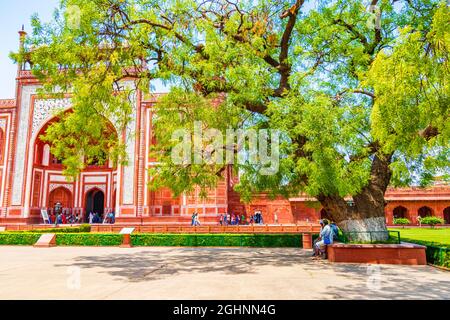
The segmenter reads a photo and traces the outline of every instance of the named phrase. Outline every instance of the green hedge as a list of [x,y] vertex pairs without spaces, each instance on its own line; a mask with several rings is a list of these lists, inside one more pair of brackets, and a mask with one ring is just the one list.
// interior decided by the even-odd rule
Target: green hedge
[[41,234],[31,233],[12,233],[6,232],[4,233],[0,233],[0,245],[34,245],[37,241],[40,238]]
[[414,239],[402,238],[402,241],[418,244],[426,246],[426,252],[427,262],[435,265],[450,268],[450,245],[443,244],[434,242],[419,240]]
[[92,227],[88,224],[83,224],[83,225],[76,227],[59,227],[44,229],[25,230],[15,231],[10,231],[8,232],[15,233],[85,233],[90,232],[91,228]]
[[133,234],[131,238],[133,246],[226,246],[263,247],[302,247],[302,240],[301,235],[295,234],[210,234]]
[[122,242],[123,235],[117,234],[112,234],[90,233],[62,233],[56,235],[56,244],[59,246],[119,246]]
[[[302,237],[298,234],[155,234],[150,233],[146,234],[131,234],[132,246],[139,246],[222,246],[226,247],[231,246],[258,247],[302,247]],[[58,233],[56,237],[56,244],[60,246],[117,246],[121,244],[123,236],[119,234],[95,233]],[[0,245],[32,245],[39,239],[40,234],[36,233],[14,232],[0,233]]]

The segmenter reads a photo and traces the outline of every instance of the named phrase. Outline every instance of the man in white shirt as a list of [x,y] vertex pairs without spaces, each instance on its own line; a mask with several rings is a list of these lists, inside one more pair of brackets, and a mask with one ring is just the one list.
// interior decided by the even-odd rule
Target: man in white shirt
[[322,229],[319,236],[320,240],[314,244],[314,255],[315,257],[319,257],[320,252],[324,252],[326,246],[333,243],[333,231],[328,222],[325,218],[323,222],[324,227]]

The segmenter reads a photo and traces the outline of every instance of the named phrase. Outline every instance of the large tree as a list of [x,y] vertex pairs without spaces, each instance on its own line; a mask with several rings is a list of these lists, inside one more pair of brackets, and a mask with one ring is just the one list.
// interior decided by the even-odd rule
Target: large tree
[[[227,164],[211,162],[176,164],[172,162],[172,152],[179,142],[171,136],[176,129],[195,127],[195,121],[202,121],[203,129],[214,128],[224,132],[227,128],[280,130],[280,161],[278,171],[273,175],[261,174],[261,166],[242,161],[234,167],[240,178],[235,188],[246,201],[256,192],[287,196],[304,192],[316,198],[339,225],[346,231],[386,230],[384,214],[384,195],[388,185],[428,184],[436,174],[449,177],[449,85],[450,13],[444,0],[374,0],[364,4],[358,0],[319,1],[181,0],[63,0],[53,23],[43,24],[33,16],[33,33],[22,52],[15,56],[19,61],[31,60],[33,73],[45,84],[45,94],[59,90],[73,92],[74,111],[60,116],[61,120],[47,131],[45,138],[53,143],[52,151],[65,162],[67,174],[74,174],[83,167],[79,154],[98,157],[99,151],[90,141],[102,141],[102,130],[85,129],[99,126],[107,118],[115,117],[125,127],[130,115],[130,104],[126,101],[135,88],[150,92],[152,81],[158,79],[172,86],[169,93],[156,106],[154,155],[160,164],[152,170],[152,187],[168,186],[177,194],[190,191],[199,186],[204,190],[214,186],[222,177]],[[123,158],[123,146],[108,141],[108,148],[119,160]],[[133,87],[120,85],[123,79],[133,79]],[[81,134],[91,135],[89,139],[77,139]]]

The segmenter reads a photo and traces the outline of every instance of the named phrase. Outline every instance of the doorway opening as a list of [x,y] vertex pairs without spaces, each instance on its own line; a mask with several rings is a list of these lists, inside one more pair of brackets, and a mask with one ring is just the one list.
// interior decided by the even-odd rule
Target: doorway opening
[[104,210],[105,202],[105,197],[103,191],[102,191],[98,189],[94,189],[89,191],[86,195],[85,208],[85,221],[88,222],[89,220],[89,215],[92,211],[95,215],[97,212],[100,217],[102,221],[103,219]]

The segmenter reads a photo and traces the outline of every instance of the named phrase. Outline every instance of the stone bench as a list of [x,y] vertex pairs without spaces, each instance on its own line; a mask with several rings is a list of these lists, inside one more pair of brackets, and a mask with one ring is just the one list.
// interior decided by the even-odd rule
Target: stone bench
[[327,246],[327,254],[329,262],[354,263],[392,264],[415,265],[426,265],[426,247],[420,245],[402,242],[401,244],[352,244],[334,243]]

